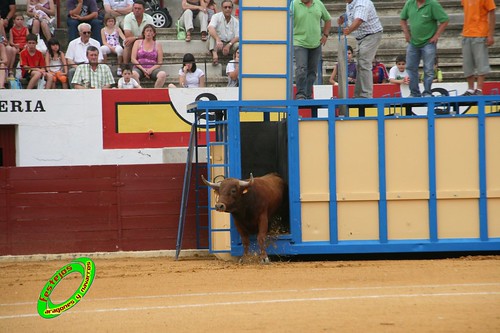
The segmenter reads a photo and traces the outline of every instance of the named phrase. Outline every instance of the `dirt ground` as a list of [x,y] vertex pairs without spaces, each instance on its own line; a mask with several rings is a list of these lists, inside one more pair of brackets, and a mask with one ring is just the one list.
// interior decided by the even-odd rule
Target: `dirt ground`
[[[168,257],[150,258],[95,259],[96,277],[87,295],[76,306],[53,319],[43,319],[37,313],[36,304],[40,291],[53,273],[72,260],[17,262],[0,262],[0,332],[284,332],[500,332],[500,256],[487,255],[447,259],[417,260],[350,260],[293,262],[289,261],[273,262],[269,265],[228,263],[214,258],[186,258],[176,261]],[[74,292],[83,279],[75,272],[63,280],[51,295],[53,303],[62,302]]]

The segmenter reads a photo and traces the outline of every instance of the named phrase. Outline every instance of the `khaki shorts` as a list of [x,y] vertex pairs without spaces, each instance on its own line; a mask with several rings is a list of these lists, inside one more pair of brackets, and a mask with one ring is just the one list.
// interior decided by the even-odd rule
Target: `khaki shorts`
[[462,41],[463,66],[463,70],[465,77],[469,77],[473,75],[486,75],[491,71],[489,63],[489,59],[488,48],[486,44],[486,37],[464,37]]

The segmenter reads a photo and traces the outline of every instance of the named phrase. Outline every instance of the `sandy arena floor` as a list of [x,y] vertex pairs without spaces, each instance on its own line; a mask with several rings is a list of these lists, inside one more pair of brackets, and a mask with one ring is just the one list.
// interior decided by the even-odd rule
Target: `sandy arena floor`
[[[248,264],[242,265],[210,258],[183,258],[179,262],[167,257],[152,258],[95,259],[96,277],[87,295],[75,307],[53,319],[43,319],[37,313],[36,304],[40,291],[53,273],[71,260],[21,262],[0,262],[0,332],[258,332],[500,332],[500,256],[473,256],[451,259],[281,262],[274,262],[269,265]],[[74,292],[82,280],[79,274],[71,274],[60,283],[50,297],[54,303],[62,302]]]

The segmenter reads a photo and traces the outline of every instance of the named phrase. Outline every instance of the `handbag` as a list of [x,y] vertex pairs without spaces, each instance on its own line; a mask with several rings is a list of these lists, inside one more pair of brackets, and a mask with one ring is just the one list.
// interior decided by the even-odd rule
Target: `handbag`
[[177,39],[180,40],[185,40],[186,38],[186,33],[185,29],[181,26],[180,20],[179,19],[176,23],[177,33]]
[[44,77],[41,77],[38,82],[37,87],[37,89],[45,89],[46,81]]
[[18,78],[14,78],[10,77],[9,79],[8,77],[9,86],[10,84],[10,89],[23,89],[22,85],[19,79]]

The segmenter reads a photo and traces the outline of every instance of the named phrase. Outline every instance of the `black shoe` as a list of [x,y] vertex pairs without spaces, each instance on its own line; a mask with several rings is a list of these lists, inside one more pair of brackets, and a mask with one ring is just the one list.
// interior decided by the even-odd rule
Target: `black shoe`
[[476,90],[472,92],[468,90],[466,92],[461,95],[462,96],[471,96],[476,95],[476,91],[478,90]]

